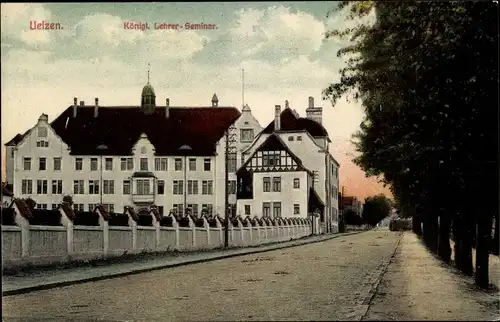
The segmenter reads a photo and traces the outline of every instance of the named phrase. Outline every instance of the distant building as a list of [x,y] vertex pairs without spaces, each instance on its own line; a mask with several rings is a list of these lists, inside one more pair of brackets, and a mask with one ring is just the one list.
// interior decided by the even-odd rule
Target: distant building
[[358,216],[362,216],[362,203],[356,198],[358,197],[350,196],[342,196],[342,201],[341,199],[342,207],[343,211],[351,210],[355,212]]
[[237,172],[238,184],[238,211],[241,215],[277,217],[300,217],[305,218],[314,211],[319,211],[324,232],[336,231],[338,227],[338,204],[339,164],[329,151],[330,139],[326,130],[322,124],[322,108],[314,106],[314,99],[310,96],[306,119],[301,117],[286,104],[285,108],[282,112],[280,104],[275,106],[275,118],[256,138],[252,143],[243,153],[244,163]]

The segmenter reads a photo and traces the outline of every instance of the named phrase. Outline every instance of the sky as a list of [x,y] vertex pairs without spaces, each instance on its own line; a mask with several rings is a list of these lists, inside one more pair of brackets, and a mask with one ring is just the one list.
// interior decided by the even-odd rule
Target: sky
[[[48,114],[50,121],[72,104],[74,96],[92,105],[97,96],[101,106],[140,105],[141,88],[146,84],[149,64],[151,83],[155,89],[158,104],[162,105],[168,97],[172,106],[209,106],[213,93],[217,93],[220,106],[242,106],[242,69],[244,69],[244,103],[249,105],[261,125],[266,126],[273,118],[275,104],[284,105],[286,99],[301,116],[305,116],[309,96],[314,96],[316,105],[323,107],[323,124],[329,133],[331,141],[331,152],[340,164],[340,183],[346,194],[361,198],[380,193],[391,194],[374,178],[366,178],[363,171],[350,161],[356,153],[350,139],[364,117],[361,103],[342,99],[333,106],[330,100],[322,100],[322,90],[339,79],[339,71],[345,61],[335,54],[346,43],[339,40],[324,40],[324,33],[328,30],[353,26],[353,22],[346,21],[346,12],[341,11],[327,18],[327,12],[335,6],[335,2],[271,2],[179,3],[25,4],[1,4],[2,134],[2,161],[5,161],[5,143],[18,133],[22,133],[34,126],[41,113]],[[156,30],[154,25],[163,23],[176,24],[213,24],[217,28],[212,30]],[[33,21],[59,23],[62,30],[30,30]],[[150,29],[143,31],[125,29],[125,22],[148,23]],[[2,162],[2,179],[5,178],[5,162]]]

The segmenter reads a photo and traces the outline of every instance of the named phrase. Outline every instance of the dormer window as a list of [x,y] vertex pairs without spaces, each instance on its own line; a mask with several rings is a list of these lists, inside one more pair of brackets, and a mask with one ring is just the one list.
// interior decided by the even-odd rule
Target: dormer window
[[240,134],[240,141],[243,142],[252,142],[254,138],[254,130],[252,129],[241,129]]
[[297,141],[302,141],[302,136],[297,136]]
[[38,127],[38,137],[43,138],[47,137],[48,133],[47,128],[45,127]]
[[294,137],[293,136],[289,136],[288,139],[288,141],[294,141]]

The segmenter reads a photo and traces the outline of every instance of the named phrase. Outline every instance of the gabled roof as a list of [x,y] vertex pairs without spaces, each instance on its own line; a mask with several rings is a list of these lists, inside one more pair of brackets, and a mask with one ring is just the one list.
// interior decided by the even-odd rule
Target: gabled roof
[[299,157],[291,151],[283,140],[277,134],[273,133],[262,143],[246,161],[238,170],[237,173],[241,171],[246,168],[251,161],[254,156],[260,151],[279,150],[283,150],[287,152],[296,163],[301,170],[301,171],[305,171],[312,175],[312,171],[311,171],[305,167]]
[[[72,118],[74,106],[70,106],[50,124],[58,136],[70,147],[72,155],[129,155],[134,145],[139,139],[141,134],[145,133],[154,147],[157,155],[183,155],[206,156],[215,154],[216,144],[222,137],[227,128],[236,121],[241,114],[235,107],[170,107],[168,119],[165,115],[165,107],[157,107],[153,113],[147,115],[138,107],[107,107],[99,106],[98,116],[94,119],[94,106],[78,106],[76,118]],[[7,144],[16,144],[22,140],[26,133],[22,135],[19,134]],[[180,153],[178,149],[183,145],[191,146],[191,150]],[[106,150],[95,149],[100,145],[108,146]]]
[[[280,131],[297,131],[304,130],[308,132],[311,136],[316,137],[328,137],[328,134],[325,128],[320,124],[313,120],[306,118],[298,117],[298,114],[294,113],[290,108],[285,108],[280,115]],[[261,132],[268,134],[275,132],[274,124],[274,120],[269,123],[269,125]]]
[[22,140],[26,135],[29,131],[28,129],[27,131],[22,134],[19,133],[12,139],[4,145],[7,146],[17,145],[19,142],[23,141]]

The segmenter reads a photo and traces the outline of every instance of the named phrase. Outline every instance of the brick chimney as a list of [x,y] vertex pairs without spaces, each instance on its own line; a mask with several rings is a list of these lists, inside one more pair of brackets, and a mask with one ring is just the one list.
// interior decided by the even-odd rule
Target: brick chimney
[[99,101],[97,97],[95,99],[94,113],[94,117],[96,118],[98,117]]
[[73,118],[76,118],[77,114],[77,97],[74,97],[73,112]]
[[313,97],[309,97],[309,102],[308,107],[306,110],[306,116],[307,118],[315,121],[320,124],[322,124],[322,107],[315,107],[314,104],[314,99]]
[[275,114],[274,125],[274,129],[275,131],[279,131],[280,129],[280,121],[281,109],[281,105],[275,105]]
[[170,110],[169,98],[166,98],[166,102],[165,115],[166,118],[169,118]]

